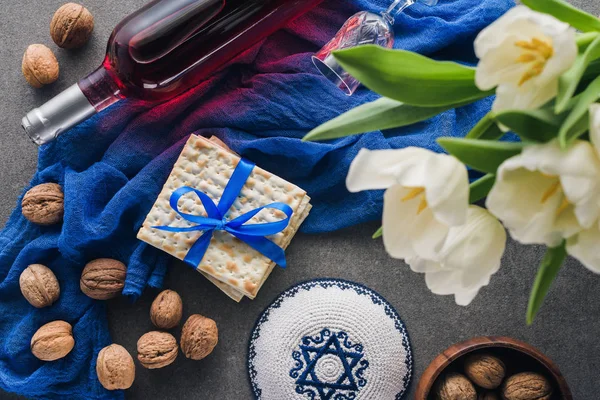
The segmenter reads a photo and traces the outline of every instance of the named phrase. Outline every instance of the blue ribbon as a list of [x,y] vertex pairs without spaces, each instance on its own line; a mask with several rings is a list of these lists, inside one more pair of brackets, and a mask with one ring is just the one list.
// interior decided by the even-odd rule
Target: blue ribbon
[[[216,205],[208,195],[191,187],[181,187],[174,191],[170,198],[170,205],[182,218],[198,225],[187,227],[153,226],[153,228],[171,232],[205,231],[191,248],[184,259],[185,262],[196,268],[202,260],[210,244],[211,239],[215,230],[222,230],[230,233],[282,267],[286,267],[285,253],[283,249],[265,237],[283,231],[288,225],[293,212],[292,208],[286,204],[280,202],[276,202],[260,207],[229,221],[226,218],[226,214],[233,204],[256,164],[242,158],[235,169],[223,192],[220,202]],[[178,210],[178,202],[183,195],[193,192],[199,197],[207,213],[207,217],[184,213]],[[286,218],[276,222],[244,225],[263,209],[276,209],[286,213]]]

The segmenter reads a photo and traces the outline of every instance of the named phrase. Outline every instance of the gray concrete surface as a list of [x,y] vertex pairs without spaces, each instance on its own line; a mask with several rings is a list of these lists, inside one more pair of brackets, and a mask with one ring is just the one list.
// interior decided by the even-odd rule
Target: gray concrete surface
[[[527,299],[543,249],[509,242],[502,268],[471,306],[464,308],[455,305],[452,298],[432,295],[426,288],[423,276],[412,273],[404,263],[387,258],[380,242],[369,239],[377,224],[367,224],[331,234],[314,236],[298,235],[288,250],[290,268],[286,271],[276,270],[255,302],[245,301],[238,305],[226,299],[202,278],[181,263],[173,262],[165,286],[182,293],[185,314],[202,313],[216,319],[220,329],[220,342],[214,354],[202,362],[192,362],[181,357],[175,364],[162,370],[151,371],[138,368],[135,384],[127,393],[129,399],[251,399],[246,370],[246,350],[249,334],[257,316],[279,292],[296,282],[317,277],[340,277],[363,283],[378,291],[395,306],[407,325],[412,341],[415,363],[415,377],[410,395],[414,393],[416,382],[426,366],[436,355],[451,344],[479,335],[506,335],[530,342],[556,361],[572,387],[575,399],[600,399],[600,349],[598,342],[600,335],[600,279],[570,259],[560,273],[534,326],[526,327],[524,320]],[[55,48],[47,33],[49,18],[64,0],[2,0],[0,8],[0,183],[0,224],[5,222],[19,194],[35,171],[37,149],[22,134],[19,121],[26,112],[65,88],[94,68],[101,59],[110,30],[123,16],[141,6],[145,0],[84,1],[96,18],[96,30],[90,44],[79,52],[71,53]],[[109,322],[114,341],[123,345],[134,354],[136,340],[152,327],[147,313],[155,292],[149,290],[135,305],[123,300],[110,301]],[[54,49],[61,63],[61,76],[56,84],[41,90],[34,90],[25,83],[20,71],[21,58],[26,45],[37,42],[47,44]],[[576,4],[596,14],[600,14],[600,3],[596,0],[572,0]],[[0,392],[0,398],[10,399],[18,397]]]

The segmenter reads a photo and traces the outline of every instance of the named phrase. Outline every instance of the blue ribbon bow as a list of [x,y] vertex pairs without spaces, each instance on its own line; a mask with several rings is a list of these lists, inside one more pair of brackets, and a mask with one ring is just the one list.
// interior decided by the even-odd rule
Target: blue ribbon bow
[[[196,268],[202,260],[215,230],[227,231],[282,267],[286,267],[285,253],[283,249],[265,237],[283,231],[288,225],[293,212],[292,208],[286,204],[277,202],[255,209],[232,220],[228,221],[226,215],[236,199],[255,166],[252,162],[242,158],[239,162],[223,192],[219,202],[217,206],[207,194],[190,187],[181,187],[174,191],[170,198],[170,205],[182,218],[198,225],[187,227],[153,226],[153,228],[171,232],[205,231],[191,248],[184,259],[185,262]],[[183,213],[178,208],[178,202],[182,196],[193,191],[199,197],[207,213],[207,217]],[[264,209],[276,209],[286,213],[286,218],[277,222],[243,225]]]

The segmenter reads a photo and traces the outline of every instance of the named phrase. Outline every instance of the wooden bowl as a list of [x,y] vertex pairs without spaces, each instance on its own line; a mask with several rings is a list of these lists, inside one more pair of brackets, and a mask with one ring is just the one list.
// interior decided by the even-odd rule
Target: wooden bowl
[[565,379],[555,364],[537,349],[526,343],[507,337],[478,337],[453,345],[437,356],[425,370],[418,383],[415,396],[415,400],[436,400],[431,390],[436,380],[442,373],[456,370],[461,371],[465,355],[476,352],[483,351],[496,355],[505,362],[509,375],[520,372],[529,371],[541,373],[551,381],[554,391],[551,400],[573,400],[572,395]]

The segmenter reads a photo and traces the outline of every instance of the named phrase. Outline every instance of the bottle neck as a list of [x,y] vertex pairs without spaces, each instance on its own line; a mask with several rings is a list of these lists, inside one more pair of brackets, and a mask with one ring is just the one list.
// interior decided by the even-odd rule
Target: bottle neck
[[78,85],[82,92],[97,112],[101,111],[120,100],[124,97],[116,79],[112,75],[109,70],[103,65],[89,75],[78,82]]
[[386,11],[382,12],[382,16],[387,20],[390,25],[394,24],[395,17],[401,13],[407,8],[412,5],[417,1],[415,0],[394,0],[393,2]]
[[102,66],[95,71],[39,107],[29,112],[22,120],[22,126],[31,139],[38,145],[46,144],[76,125],[120,100],[123,96],[116,80],[112,78],[108,70]]

